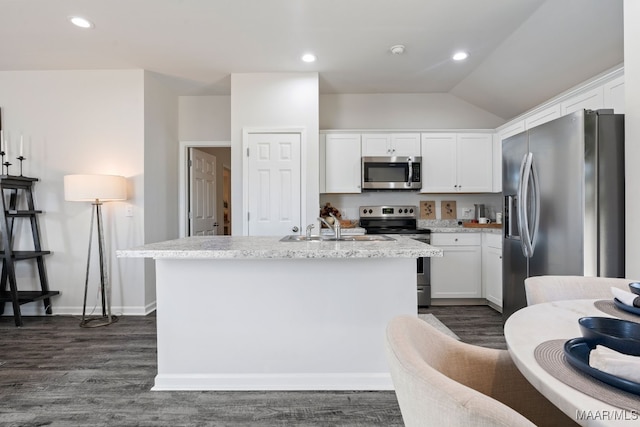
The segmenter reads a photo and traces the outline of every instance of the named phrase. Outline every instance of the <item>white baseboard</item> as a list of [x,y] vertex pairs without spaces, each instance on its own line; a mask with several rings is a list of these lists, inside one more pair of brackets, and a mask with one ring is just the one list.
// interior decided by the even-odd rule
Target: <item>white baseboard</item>
[[[113,306],[111,309],[112,314],[118,316],[145,316],[156,310],[156,301],[144,306]],[[21,315],[26,316],[47,316],[42,303],[40,301],[26,304],[20,306]],[[52,308],[53,315],[63,315],[82,316],[82,306],[59,306],[54,304]],[[13,316],[13,309],[10,303],[6,303],[3,316]],[[87,307],[88,314],[94,307]],[[101,307],[96,307],[95,312],[101,311]]]
[[219,391],[273,391],[336,390],[346,391],[353,390],[365,391],[394,390],[390,373],[337,373],[319,374],[299,373],[283,374],[160,374],[156,376],[153,391],[189,391],[196,390]]

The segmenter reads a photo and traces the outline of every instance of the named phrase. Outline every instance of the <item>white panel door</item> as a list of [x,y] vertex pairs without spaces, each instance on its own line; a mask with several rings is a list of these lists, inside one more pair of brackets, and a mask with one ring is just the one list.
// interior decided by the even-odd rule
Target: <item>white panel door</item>
[[190,163],[189,172],[189,236],[217,235],[216,200],[216,157],[203,151],[193,148],[189,148]]
[[248,236],[282,236],[294,233],[301,227],[301,135],[296,133],[251,133],[248,137],[248,170]]

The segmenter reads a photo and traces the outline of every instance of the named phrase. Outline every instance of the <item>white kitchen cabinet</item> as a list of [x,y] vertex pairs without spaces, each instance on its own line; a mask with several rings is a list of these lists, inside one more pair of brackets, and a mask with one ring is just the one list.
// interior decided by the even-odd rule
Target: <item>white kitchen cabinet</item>
[[526,129],[524,120],[518,120],[508,124],[508,125],[498,130],[498,134],[501,140],[503,140],[509,137],[525,131]]
[[433,299],[444,298],[482,298],[481,233],[433,233],[431,244],[443,250],[443,257],[431,257],[431,295]]
[[603,85],[595,88],[578,94],[560,103],[561,111],[563,116],[582,109],[590,109],[595,110],[604,108],[604,90]]
[[554,104],[536,112],[532,114],[525,119],[525,126],[527,130],[560,117],[561,115],[561,108],[559,104]]
[[361,193],[361,138],[360,134],[327,134],[325,138],[324,151],[324,161],[325,165],[324,172],[325,183],[324,190],[325,193]]
[[502,309],[502,233],[482,233],[482,283],[483,295],[495,308]]
[[613,108],[615,114],[625,114],[625,109],[624,76],[621,76],[604,84],[604,108]]
[[362,134],[362,156],[421,156],[421,150],[420,133],[377,133],[375,134]]
[[423,133],[422,138],[422,193],[450,193],[454,192],[473,193],[481,192],[486,193],[493,191],[493,135],[489,133]]

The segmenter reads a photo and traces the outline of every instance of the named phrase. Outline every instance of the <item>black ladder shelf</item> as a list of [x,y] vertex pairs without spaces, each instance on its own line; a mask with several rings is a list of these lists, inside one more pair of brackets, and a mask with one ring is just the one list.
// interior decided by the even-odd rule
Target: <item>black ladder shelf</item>
[[[42,300],[47,314],[52,314],[50,297],[58,295],[59,291],[50,291],[43,257],[51,252],[42,250],[37,215],[43,212],[35,209],[32,190],[33,184],[39,179],[21,176],[0,175],[0,185],[2,205],[0,209],[0,230],[2,242],[2,248],[0,255],[2,262],[2,270],[0,278],[0,315],[4,312],[5,303],[12,302],[15,326],[23,326],[20,305],[31,302]],[[41,289],[36,291],[19,291],[16,283],[15,268],[16,260],[36,259]],[[34,251],[23,251],[13,250],[13,235],[14,221],[18,218],[28,218],[30,222],[34,246]],[[18,210],[18,200],[20,191],[24,194],[26,201],[26,210]]]

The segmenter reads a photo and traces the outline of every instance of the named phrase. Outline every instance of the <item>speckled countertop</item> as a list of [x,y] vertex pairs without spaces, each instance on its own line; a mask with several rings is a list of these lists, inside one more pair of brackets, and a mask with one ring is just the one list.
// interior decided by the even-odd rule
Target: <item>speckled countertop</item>
[[122,258],[189,259],[286,259],[309,258],[401,258],[440,257],[443,253],[441,249],[406,237],[398,236],[392,236],[396,240],[388,241],[360,242],[344,241],[280,242],[281,237],[213,236],[197,236],[149,244],[134,248],[116,251],[117,256]]
[[462,224],[458,224],[459,220],[425,220],[419,219],[416,227],[423,229],[430,229],[434,233],[452,233],[456,232],[469,233],[476,233],[480,232],[484,233],[499,234],[503,231],[499,228],[486,228],[476,227],[472,228],[463,226]]

